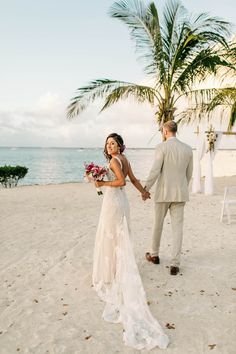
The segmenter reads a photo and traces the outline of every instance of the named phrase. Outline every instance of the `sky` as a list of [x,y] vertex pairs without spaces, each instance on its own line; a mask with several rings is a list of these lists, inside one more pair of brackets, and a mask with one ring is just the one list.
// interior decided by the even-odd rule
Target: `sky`
[[[69,121],[66,117],[66,108],[76,89],[94,79],[103,78],[118,79],[137,83],[144,82],[145,76],[135,53],[134,43],[130,39],[128,29],[119,21],[109,17],[108,10],[114,1],[104,0],[85,1],[81,0],[7,0],[0,0],[1,9],[0,14],[0,41],[1,45],[0,86],[0,146],[86,147],[92,147],[103,146],[106,136],[112,132],[118,132],[123,136],[127,146],[134,147],[153,147],[160,138],[154,118],[154,109],[146,105],[138,105],[132,101],[120,103],[100,114],[101,102],[92,105],[80,116]],[[181,1],[190,12],[209,12],[213,15],[220,16],[229,21],[235,23],[236,5],[235,0],[220,1],[216,0],[185,0]],[[180,129],[180,138],[194,146],[194,127]],[[155,1],[158,8],[162,8],[165,1]]]

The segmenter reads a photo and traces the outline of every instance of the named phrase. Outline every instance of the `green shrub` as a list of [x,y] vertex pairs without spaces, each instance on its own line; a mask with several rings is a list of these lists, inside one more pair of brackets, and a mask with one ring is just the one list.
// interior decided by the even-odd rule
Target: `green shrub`
[[28,168],[27,168],[23,166],[5,166],[7,165],[0,167],[0,183],[6,188],[16,187],[20,179],[24,178],[28,171]]

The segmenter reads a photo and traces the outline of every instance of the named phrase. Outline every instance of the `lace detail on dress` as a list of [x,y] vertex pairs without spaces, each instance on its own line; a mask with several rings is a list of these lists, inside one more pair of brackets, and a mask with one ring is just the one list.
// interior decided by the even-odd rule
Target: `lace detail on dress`
[[[145,293],[135,260],[132,246],[130,240],[129,215],[129,207],[124,188],[107,187],[104,196],[96,237],[94,252],[93,277],[93,285],[99,296],[106,303],[103,314],[103,318],[109,322],[116,323],[121,322],[124,329],[123,337],[125,344],[137,349],[151,349],[156,346],[162,348],[166,348],[169,341],[158,322],[152,315],[148,306]],[[113,172],[109,169],[108,179],[112,181],[115,177]]]

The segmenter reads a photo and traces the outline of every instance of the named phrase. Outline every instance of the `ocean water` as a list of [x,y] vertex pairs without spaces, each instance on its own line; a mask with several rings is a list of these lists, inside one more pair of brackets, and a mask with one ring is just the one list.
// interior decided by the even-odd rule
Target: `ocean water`
[[[50,184],[73,182],[79,182],[83,181],[84,175],[84,162],[94,162],[100,165],[106,165],[107,163],[103,155],[103,149],[99,148],[95,149],[71,148],[26,148],[0,147],[0,166],[9,165],[20,165],[30,168],[25,178],[19,182],[19,185]],[[142,180],[146,177],[151,167],[154,155],[154,149],[127,149],[126,154],[131,164],[133,170],[136,177]],[[236,175],[236,150],[219,150],[216,155],[214,162],[214,176],[225,176]],[[202,163],[202,173],[204,176],[205,165],[203,158]]]

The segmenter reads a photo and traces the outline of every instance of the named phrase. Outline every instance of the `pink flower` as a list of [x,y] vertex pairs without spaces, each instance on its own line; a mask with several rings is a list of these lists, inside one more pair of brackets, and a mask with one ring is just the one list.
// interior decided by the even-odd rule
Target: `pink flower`
[[105,176],[107,174],[108,170],[106,167],[103,167],[96,165],[92,162],[89,164],[84,163],[85,169],[85,177],[92,177],[94,181],[95,180],[102,180]]

